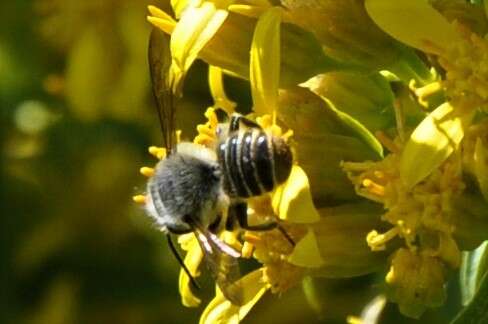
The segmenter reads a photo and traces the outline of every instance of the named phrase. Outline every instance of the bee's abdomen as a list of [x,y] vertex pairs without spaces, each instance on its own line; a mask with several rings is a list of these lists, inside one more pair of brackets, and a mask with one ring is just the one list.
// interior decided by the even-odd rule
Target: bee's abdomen
[[[249,129],[244,131],[235,133],[228,137],[225,141],[220,144],[218,151],[219,159],[224,175],[224,187],[227,193],[234,197],[240,197],[244,198],[261,195],[272,190],[278,184],[284,181],[288,177],[291,167],[292,160],[288,145],[282,141],[274,139],[262,131],[255,129]],[[281,161],[284,157],[286,161]]]

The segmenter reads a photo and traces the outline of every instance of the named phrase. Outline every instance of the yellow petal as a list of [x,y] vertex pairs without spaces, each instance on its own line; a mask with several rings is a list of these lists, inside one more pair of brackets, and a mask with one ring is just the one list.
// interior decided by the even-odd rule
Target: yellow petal
[[255,6],[244,4],[233,4],[228,7],[228,10],[231,12],[237,13],[244,16],[255,18],[259,17],[269,6]]
[[[193,277],[198,277],[199,273],[198,269],[201,262],[203,258],[203,254],[199,245],[193,233],[188,234],[180,236],[179,238],[183,237],[182,241],[184,241],[184,249],[188,251],[185,257],[184,262]],[[191,288],[191,284],[190,279],[182,268],[179,275],[179,290],[181,298],[182,304],[187,307],[196,307],[200,304],[201,300],[193,294]]]
[[215,66],[209,65],[209,71],[208,75],[210,91],[214,101],[214,106],[224,109],[230,116],[235,110],[236,103],[230,100],[226,95],[223,82],[223,76],[222,69]]
[[369,15],[377,25],[387,33],[398,40],[408,45],[427,52],[432,52],[432,46],[426,46],[429,42],[438,47],[442,48],[460,40],[460,35],[452,25],[437,11],[429,4],[427,0],[365,0],[365,6]]
[[200,8],[189,7],[184,11],[180,20],[176,26],[171,36],[171,50],[173,61],[171,72],[174,76],[176,86],[181,86],[181,81],[201,50],[216,33],[225,20],[228,14],[226,10],[217,9],[213,3],[208,2],[204,2]]
[[259,19],[254,32],[251,48],[250,59],[250,77],[251,89],[255,112],[260,115],[272,113],[277,106],[278,88],[280,77],[280,37],[281,9],[277,7],[273,7],[264,12]]
[[263,274],[263,269],[259,269],[248,274],[239,280],[241,286],[245,288],[244,295],[244,305],[240,306],[233,305],[226,299],[217,287],[216,296],[206,307],[200,318],[200,324],[238,324],[249,312],[269,288],[269,285],[262,280]]
[[445,161],[454,150],[457,149],[464,135],[463,124],[463,119],[470,116],[462,116],[448,103],[444,103],[427,116],[417,127],[408,141],[402,154],[400,165],[400,172],[403,183],[410,189],[425,178],[436,168]]
[[194,247],[196,240],[195,234],[192,231],[191,233],[179,235],[177,241],[179,242],[178,243],[183,250],[188,251]]
[[283,220],[294,223],[313,223],[318,221],[320,217],[313,203],[308,178],[304,171],[299,166],[295,165],[292,168],[291,173],[287,181],[277,189],[273,196],[272,203],[274,212]]
[[172,7],[176,17],[177,18],[179,19],[186,8],[191,7],[198,7],[202,1],[203,0],[171,0],[171,7]]
[[321,256],[317,243],[316,237],[313,230],[309,230],[309,231],[296,245],[292,253],[289,257],[288,261],[293,264],[298,266],[312,268],[319,267],[323,265],[324,261]]
[[159,28],[163,31],[168,34],[172,33],[176,25],[176,21],[169,15],[165,12],[158,8],[154,6],[150,5],[148,9],[151,15],[147,17],[147,19],[150,23]]

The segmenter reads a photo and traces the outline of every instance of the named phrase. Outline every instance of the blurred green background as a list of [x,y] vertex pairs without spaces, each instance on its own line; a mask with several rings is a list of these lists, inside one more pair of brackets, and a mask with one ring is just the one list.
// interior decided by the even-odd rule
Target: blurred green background
[[[199,309],[186,309],[180,303],[177,287],[178,265],[169,252],[163,236],[152,227],[141,208],[132,202],[132,195],[144,192],[145,181],[137,169],[155,162],[147,152],[147,146],[162,143],[150,90],[146,53],[149,25],[145,19],[147,3],[168,9],[166,2],[127,0],[19,0],[0,2],[0,209],[0,323],[195,323],[211,295],[211,289],[202,293],[206,298]],[[359,315],[361,309],[379,290],[376,279],[383,275],[338,281],[324,280],[320,283],[325,289],[319,293],[322,304],[318,318],[307,302],[300,286],[280,297],[268,296],[256,306],[246,321],[250,323],[344,322],[347,315]],[[178,121],[185,138],[192,138],[196,124],[203,121],[203,113],[211,101],[206,83],[206,66],[199,61],[192,69],[185,88],[185,99],[180,108]],[[250,108],[249,88],[246,82],[235,80],[228,83],[230,95],[241,103],[241,109]],[[453,312],[443,311],[432,316],[441,323]],[[386,316],[398,320],[396,306],[388,306]]]

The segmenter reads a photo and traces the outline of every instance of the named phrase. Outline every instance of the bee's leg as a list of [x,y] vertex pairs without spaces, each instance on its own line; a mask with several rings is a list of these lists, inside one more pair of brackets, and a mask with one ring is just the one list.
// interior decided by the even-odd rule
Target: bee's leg
[[247,208],[247,203],[238,203],[230,207],[229,213],[230,215],[232,209],[239,224],[241,228],[252,231],[262,231],[271,230],[277,228],[289,242],[293,246],[295,246],[295,242],[293,240],[283,227],[276,221],[272,221],[265,223],[254,225],[248,225]]
[[278,225],[276,222],[272,221],[268,223],[261,224],[255,225],[249,225],[247,217],[247,203],[243,202],[238,202],[240,203],[235,203],[230,205],[226,222],[225,227],[226,230],[231,231],[233,230],[235,226],[237,221],[240,227],[247,230],[256,231],[264,231],[274,229]]
[[221,220],[222,222],[222,215],[220,214],[218,214],[214,222],[209,225],[208,227],[209,231],[215,234],[216,233],[219,231]]
[[277,228],[287,240],[293,247],[295,246],[295,242],[294,241],[285,229],[279,224],[277,224]]
[[179,223],[176,223],[172,224],[166,224],[165,226],[166,228],[170,233],[178,235],[190,233],[192,231],[190,227],[190,230],[187,226],[183,226],[183,225]]
[[227,217],[225,225],[225,230],[229,231],[233,231],[235,226],[236,220],[236,215],[234,205],[230,205],[230,206],[228,209]]
[[180,255],[175,247],[171,238],[171,233],[166,233],[168,244],[170,248],[171,251],[177,260],[180,265],[183,269],[189,278],[191,283],[196,289],[200,289],[200,287],[193,276],[191,274]]
[[236,131],[240,128],[241,123],[245,126],[249,128],[253,128],[262,129],[260,125],[259,125],[253,121],[239,114],[233,114],[230,119],[229,128],[229,133]]
[[252,231],[265,231],[270,230],[275,228],[279,225],[276,221],[272,221],[260,224],[252,225],[248,225],[247,207],[247,203],[241,202],[230,206],[229,214],[231,212],[235,213],[235,218],[238,222],[241,228]]

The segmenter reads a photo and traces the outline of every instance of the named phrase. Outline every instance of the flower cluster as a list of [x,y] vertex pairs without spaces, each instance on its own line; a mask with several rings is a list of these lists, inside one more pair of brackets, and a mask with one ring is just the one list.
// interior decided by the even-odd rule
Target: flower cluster
[[[269,194],[248,200],[248,218],[258,222],[274,217],[282,221],[283,227],[297,245],[292,245],[279,230],[223,232],[224,240],[242,251],[242,256],[256,259],[261,266],[240,279],[246,295],[244,306],[232,305],[219,290],[202,315],[201,323],[240,321],[267,290],[280,295],[309,276],[344,278],[384,271],[386,299],[396,302],[404,316],[419,317],[428,308],[442,305],[446,297],[445,284],[461,264],[461,251],[474,249],[488,237],[488,218],[485,214],[488,191],[488,125],[485,116],[488,97],[488,42],[479,34],[487,31],[486,17],[481,14],[475,24],[463,13],[484,10],[478,5],[470,4],[451,10],[448,1],[434,1],[434,6],[422,0],[282,1],[279,7],[267,1],[183,1],[172,1],[174,17],[151,5],[149,22],[171,36],[169,77],[180,91],[190,66],[198,58],[209,64],[209,85],[215,104],[205,112],[207,123],[198,127],[194,143],[214,149],[218,122],[214,109],[219,108],[231,114],[239,105],[227,97],[222,79],[236,76],[249,81],[253,103],[252,117],[267,133],[284,138],[294,149],[294,164],[289,179]],[[192,233],[179,238],[186,253],[185,263],[193,275],[197,276],[202,254]],[[179,278],[183,305],[196,306],[201,302],[191,291],[188,278],[183,270]],[[144,167],[142,172],[151,177],[152,170]],[[161,148],[151,150],[162,159]]]

